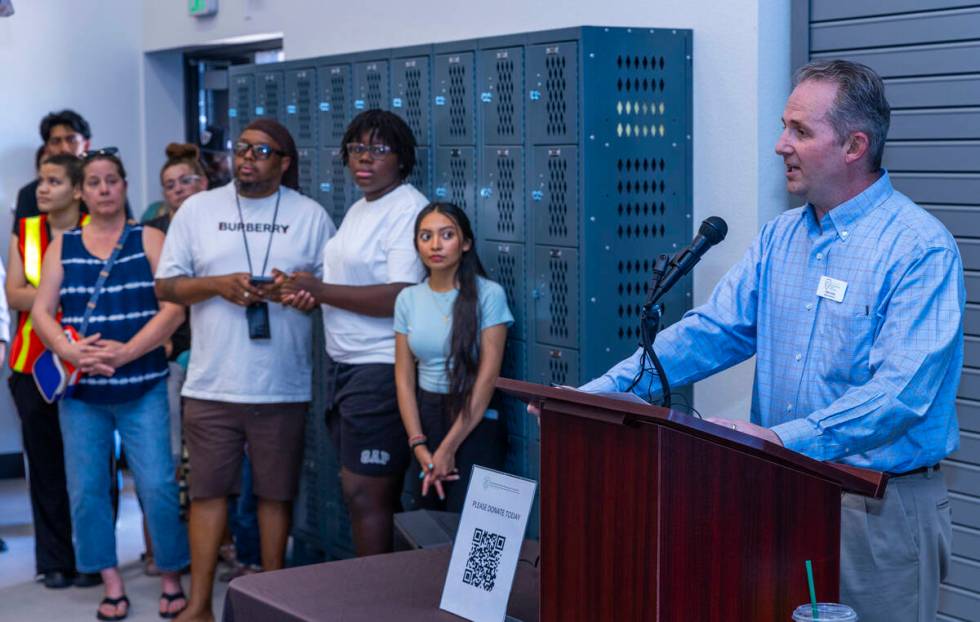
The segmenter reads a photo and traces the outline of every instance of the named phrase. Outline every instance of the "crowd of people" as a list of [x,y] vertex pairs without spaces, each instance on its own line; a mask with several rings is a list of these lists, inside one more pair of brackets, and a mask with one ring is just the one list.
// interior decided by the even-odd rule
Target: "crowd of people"
[[[170,145],[161,175],[163,200],[145,225],[131,219],[123,161],[114,148],[90,149],[89,124],[70,110],[44,117],[37,178],[19,193],[5,292],[19,319],[10,353],[10,387],[23,423],[37,541],[37,569],[48,587],[103,582],[106,591],[96,613],[101,620],[122,620],[130,610],[115,554],[113,506],[115,439],[118,434],[147,520],[148,549],[161,581],[160,616],[185,620],[213,620],[211,596],[217,561],[227,545],[228,526],[251,522],[253,528],[233,529],[243,552],[250,537],[254,569],[282,568],[304,447],[304,429],[312,391],[312,310],[321,306],[328,358],[326,422],[341,464],[340,478],[358,555],[382,553],[391,548],[393,520],[406,479],[414,505],[460,511],[472,465],[500,466],[506,432],[491,403],[512,316],[502,287],[488,279],[475,250],[473,227],[458,205],[431,202],[406,181],[415,167],[416,138],[397,114],[371,109],[354,117],[343,138],[342,159],[362,195],[337,227],[319,204],[298,192],[298,151],[287,129],[269,118],[252,121],[234,141],[234,180],[222,185],[208,179],[194,147]],[[886,471],[891,477],[883,499],[842,496],[841,596],[864,620],[935,619],[939,583],[950,565],[951,505],[938,463],[959,446],[955,398],[963,356],[962,319],[965,295],[962,265],[955,240],[938,221],[894,188],[881,162],[891,114],[880,78],[864,65],[830,60],[802,67],[786,106],[776,153],[785,160],[787,189],[807,202],[766,224],[743,258],[722,278],[708,301],[659,334],[654,351],[672,385],[688,384],[755,355],[756,373],[751,421],[713,421],[819,459]],[[656,396],[659,386],[643,348],[581,389]],[[83,374],[68,397],[53,405],[41,397],[30,372],[46,348]],[[186,478],[190,517],[182,523],[179,489]],[[190,598],[182,590],[179,573],[190,563]]]
[[[502,465],[505,437],[490,403],[511,316],[502,287],[488,280],[476,254],[473,230],[464,211],[449,203],[431,203],[406,181],[415,166],[416,141],[407,123],[392,113],[369,109],[352,120],[343,141],[343,160],[362,195],[337,227],[321,206],[298,191],[298,151],[288,129],[272,119],[256,119],[235,138],[233,180],[214,188],[195,145],[170,144],[160,175],[162,200],[147,208],[141,223],[133,218],[122,155],[113,147],[94,148],[86,120],[69,109],[43,119],[36,179],[19,192],[4,291],[19,320],[10,354],[11,389],[22,423],[36,533],[36,568],[47,588],[104,584],[97,619],[123,620],[131,607],[115,555],[116,465],[120,446],[144,514],[147,573],[160,576],[159,616],[184,620],[213,620],[211,597],[217,565],[233,542],[242,573],[283,568],[293,500],[297,493],[312,386],[313,309],[321,306],[329,361],[325,380],[331,396],[325,418],[342,466],[340,474],[356,551],[361,556],[389,551],[404,480],[418,505],[460,511],[472,464]],[[48,402],[33,375],[34,363],[48,350],[74,379],[63,399]],[[186,596],[179,576],[190,567],[190,593]],[[186,484],[189,509],[179,491]]]

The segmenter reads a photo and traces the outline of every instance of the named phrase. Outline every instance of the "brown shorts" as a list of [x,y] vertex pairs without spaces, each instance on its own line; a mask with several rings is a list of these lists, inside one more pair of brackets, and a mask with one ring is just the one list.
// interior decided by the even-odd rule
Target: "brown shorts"
[[257,497],[277,501],[291,501],[297,494],[304,447],[305,417],[309,403],[244,404],[184,398],[183,432],[190,459],[189,490],[192,499],[204,499],[239,494],[243,451],[247,451],[252,465],[254,493]]

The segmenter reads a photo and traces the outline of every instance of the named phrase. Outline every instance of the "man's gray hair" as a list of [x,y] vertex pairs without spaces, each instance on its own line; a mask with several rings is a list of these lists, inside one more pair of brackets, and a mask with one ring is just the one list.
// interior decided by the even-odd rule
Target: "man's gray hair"
[[843,142],[853,131],[860,131],[868,135],[871,171],[877,171],[881,166],[882,156],[890,123],[890,108],[884,93],[884,86],[879,76],[872,69],[862,64],[844,60],[814,61],[800,68],[794,75],[794,87],[805,81],[822,81],[836,84],[838,89],[834,104],[827,116],[839,139]]

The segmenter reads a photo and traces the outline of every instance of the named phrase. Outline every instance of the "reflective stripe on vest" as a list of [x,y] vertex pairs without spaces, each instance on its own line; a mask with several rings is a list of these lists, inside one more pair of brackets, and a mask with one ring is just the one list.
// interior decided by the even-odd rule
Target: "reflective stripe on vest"
[[41,265],[43,257],[42,239],[42,228],[44,224],[40,216],[24,218],[24,271],[27,281],[36,288],[39,286],[41,274]]
[[23,323],[20,332],[19,330],[20,347],[16,357],[12,362],[11,368],[16,372],[26,373],[26,365],[30,348],[32,334],[32,323],[31,318],[29,315]]

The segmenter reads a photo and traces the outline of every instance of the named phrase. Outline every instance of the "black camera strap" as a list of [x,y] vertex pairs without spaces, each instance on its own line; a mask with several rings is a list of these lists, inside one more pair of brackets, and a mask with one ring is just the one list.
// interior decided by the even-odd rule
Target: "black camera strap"
[[[262,266],[262,270],[258,276],[264,276],[265,274],[271,250],[272,243],[275,232],[281,196],[281,185],[277,191],[276,203],[265,256]],[[249,246],[245,230],[245,226],[237,185],[235,191],[236,204],[238,212],[240,224],[249,271],[250,276],[256,276],[253,270],[253,265],[251,259]]]

